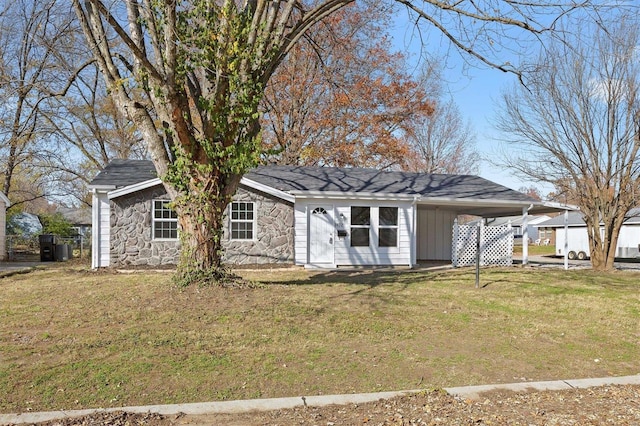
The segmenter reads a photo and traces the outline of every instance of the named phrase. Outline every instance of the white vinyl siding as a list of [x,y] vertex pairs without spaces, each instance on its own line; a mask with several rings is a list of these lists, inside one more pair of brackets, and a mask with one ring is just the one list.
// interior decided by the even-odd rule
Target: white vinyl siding
[[308,222],[307,213],[308,204],[303,202],[296,202],[294,206],[294,245],[295,265],[304,265],[308,263],[308,231],[307,226]]
[[[347,237],[339,237],[336,229],[334,243],[335,257],[335,265],[411,265],[411,238],[410,233],[413,217],[413,207],[411,202],[405,201],[370,200],[306,199],[297,198],[295,206],[295,248],[296,264],[304,265],[309,263],[308,256],[308,207],[320,204],[333,204],[337,229],[341,226],[347,231]],[[351,247],[351,206],[370,208],[369,246]],[[379,207],[394,207],[398,209],[397,228],[397,247],[379,247]]]
[[378,247],[397,247],[398,243],[398,207],[378,207]]
[[110,203],[106,192],[96,192],[93,196],[92,204],[93,204],[92,210],[93,220],[94,228],[92,235],[92,268],[106,267],[110,266],[110,252],[111,248],[110,237],[111,224]]
[[451,260],[452,242],[452,230],[454,222],[457,216],[456,212],[446,210],[432,207],[419,207],[417,221],[417,260]]

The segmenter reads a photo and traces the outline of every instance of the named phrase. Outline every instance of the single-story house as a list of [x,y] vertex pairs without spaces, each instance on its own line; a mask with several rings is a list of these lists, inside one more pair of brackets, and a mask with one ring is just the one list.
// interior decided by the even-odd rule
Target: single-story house
[[[229,263],[284,263],[315,267],[334,267],[344,265],[414,265],[423,260],[451,260],[452,242],[452,227],[457,216],[463,214],[487,217],[546,212],[559,210],[521,193],[477,176],[413,173],[355,168],[277,166],[260,166],[243,176],[238,190],[228,208],[224,230],[225,261]],[[88,187],[93,191],[92,218],[92,267],[171,264],[176,262],[179,252],[177,216],[170,208],[169,198],[151,162],[142,160],[115,160],[97,175]]]
[[7,258],[6,232],[7,228],[6,215],[6,211],[10,206],[10,202],[8,198],[4,193],[0,192],[0,260],[6,260]]
[[77,235],[85,238],[89,237],[91,233],[92,217],[91,211],[88,207],[76,208],[58,207],[56,212],[61,214],[65,220],[69,222]]
[[[590,253],[588,241],[588,235],[586,225],[580,212],[569,212],[567,216],[565,227],[565,219],[563,215],[558,216],[537,225],[538,228],[552,231],[554,235],[556,255],[562,256],[567,255],[569,259],[584,259],[590,257]],[[621,258],[631,258],[640,257],[640,208],[636,208],[629,211],[619,233],[615,256]]]

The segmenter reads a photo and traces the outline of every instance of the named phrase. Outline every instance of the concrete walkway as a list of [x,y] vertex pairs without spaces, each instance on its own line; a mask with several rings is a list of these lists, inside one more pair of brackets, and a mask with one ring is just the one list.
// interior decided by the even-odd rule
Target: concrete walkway
[[[176,415],[180,413],[188,415],[201,415],[227,413],[239,413],[253,411],[265,411],[292,408],[305,405],[310,406],[323,406],[335,404],[339,405],[370,402],[422,391],[421,389],[401,391],[358,394],[332,395],[229,401],[165,405],[139,406],[99,409],[41,412],[14,414],[0,414],[0,424],[4,425],[9,424],[33,423],[89,415],[102,412],[124,411],[134,413],[156,413],[164,415]],[[467,399],[477,399],[484,392],[499,390],[508,390],[518,392],[531,391],[564,390],[575,388],[585,388],[608,385],[640,385],[640,374],[629,376],[587,379],[567,380],[488,385],[444,388],[449,394]]]
[[37,269],[46,267],[50,265],[55,265],[55,262],[18,262],[2,261],[0,264],[0,278],[12,276],[18,274],[27,273]]

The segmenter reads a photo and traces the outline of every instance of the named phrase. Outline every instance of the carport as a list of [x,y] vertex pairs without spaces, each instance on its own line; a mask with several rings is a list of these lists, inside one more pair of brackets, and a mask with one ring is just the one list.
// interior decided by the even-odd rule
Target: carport
[[[534,215],[552,213],[563,213],[566,218],[569,211],[578,210],[577,207],[558,203],[542,201],[537,202],[491,198],[483,199],[466,199],[457,198],[453,199],[433,198],[424,197],[416,200],[416,261],[430,261],[451,260],[452,244],[451,230],[457,217],[461,215],[477,216],[485,220],[491,218],[522,215],[523,239],[522,264],[529,264],[528,245],[529,238],[527,228],[529,216]],[[565,268],[568,268],[568,259],[565,259]]]

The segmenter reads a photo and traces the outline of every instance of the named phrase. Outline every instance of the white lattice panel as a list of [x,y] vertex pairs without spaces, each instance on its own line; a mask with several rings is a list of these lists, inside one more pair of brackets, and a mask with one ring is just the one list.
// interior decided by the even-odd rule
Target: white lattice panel
[[476,243],[478,228],[477,226],[465,225],[459,225],[455,222],[453,230],[452,253],[452,263],[454,267],[460,267],[474,265],[476,261]]
[[477,237],[479,231],[480,233],[480,265],[511,266],[513,259],[513,230],[511,225],[495,226],[459,225],[455,222],[453,232],[452,257],[452,263],[454,267],[473,266],[476,262],[476,257]]
[[488,265],[511,266],[513,261],[513,230],[510,224],[505,226],[491,226],[483,227],[482,241],[481,246],[481,265]]

